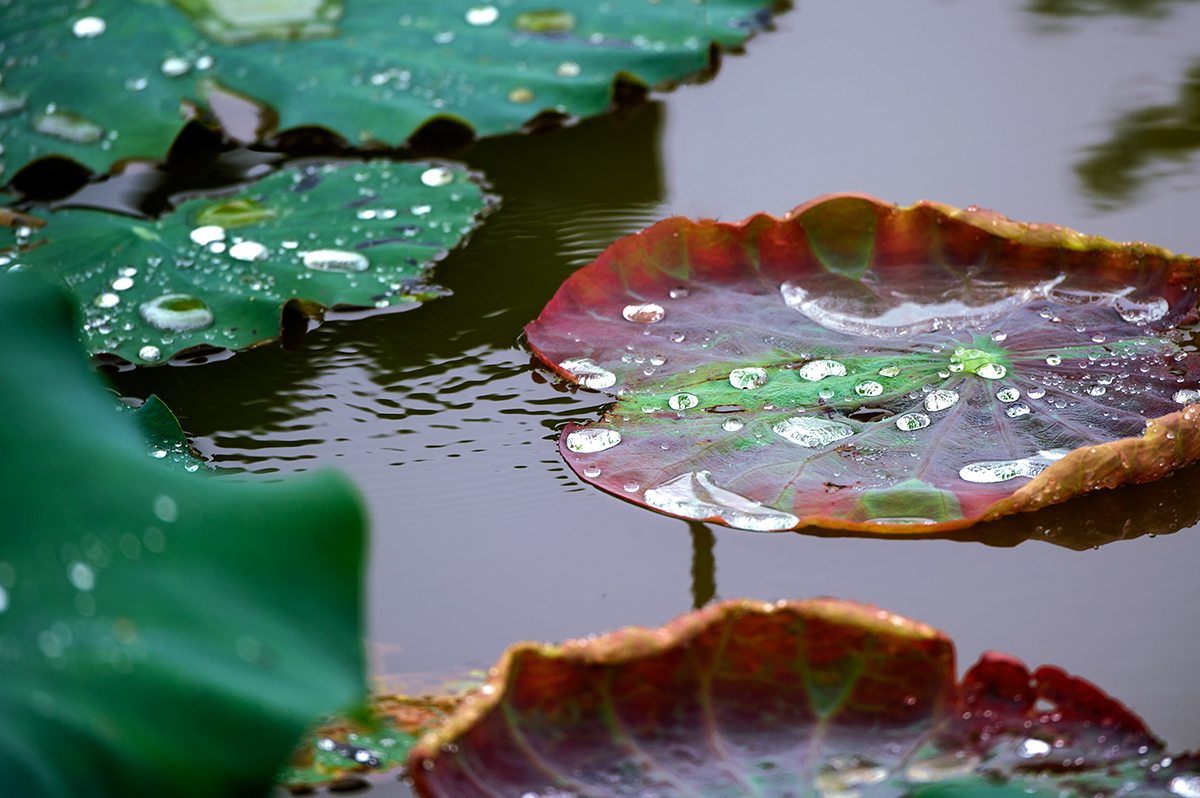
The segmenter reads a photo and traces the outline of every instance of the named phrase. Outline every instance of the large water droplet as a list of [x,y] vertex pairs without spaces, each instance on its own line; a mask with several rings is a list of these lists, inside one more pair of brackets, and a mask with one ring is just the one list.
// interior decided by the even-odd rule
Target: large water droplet
[[1200,798],[1200,775],[1177,775],[1172,778],[1168,784],[1168,790],[1181,798]]
[[139,351],[139,357],[145,362],[158,362],[161,358],[161,351],[157,346],[149,345],[145,345]]
[[699,402],[699,398],[693,394],[684,392],[675,394],[668,399],[668,405],[675,410],[687,410],[698,406]]
[[1045,360],[1046,363],[1051,366],[1056,366],[1062,363],[1062,357],[1056,354],[1053,354],[1046,357]]
[[225,232],[224,228],[218,225],[206,225],[193,229],[189,235],[192,241],[201,246],[205,246],[218,241],[223,241],[225,238]]
[[547,33],[566,32],[571,30],[575,27],[576,21],[574,14],[560,10],[543,9],[526,11],[517,15],[513,23],[514,28],[524,31],[538,33]]
[[1035,477],[1047,467],[1070,452],[1066,449],[1039,450],[1034,456],[1018,459],[999,461],[982,461],[969,464],[960,469],[960,477],[966,481],[976,483],[992,483],[1001,482],[1020,477]]
[[1005,415],[1010,418],[1017,418],[1029,414],[1032,410],[1026,403],[1017,401],[1005,408]]
[[330,249],[308,251],[303,254],[303,262],[306,268],[316,271],[354,273],[366,271],[369,267],[369,261],[362,253],[349,251]]
[[249,262],[253,262],[265,260],[270,257],[270,250],[264,245],[258,242],[252,241],[242,241],[233,245],[229,248],[228,253],[232,258],[242,261]]
[[855,385],[855,391],[858,395],[866,397],[872,397],[881,395],[883,391],[883,387],[879,382],[872,380],[865,380]]
[[619,432],[611,428],[596,426],[591,426],[574,430],[566,436],[566,446],[570,451],[578,453],[590,453],[602,451],[615,447],[621,442],[621,436]]
[[655,323],[661,321],[665,316],[665,312],[663,307],[655,303],[644,303],[642,304],[632,304],[625,307],[622,312],[623,317],[628,321],[642,324]]
[[819,418],[808,416],[806,417],[791,417],[775,424],[772,429],[775,433],[800,446],[807,448],[820,448],[838,440],[854,435],[854,430],[848,425]]
[[139,308],[139,313],[146,322],[159,329],[171,332],[183,332],[208,328],[213,322],[214,316],[211,310],[203,300],[191,295],[176,293],[163,295],[143,303]]
[[478,5],[468,8],[465,14],[465,19],[467,23],[475,26],[487,26],[492,24],[499,18],[499,11],[495,6],[489,5]]
[[438,187],[450,184],[454,179],[454,173],[450,170],[443,167],[434,167],[424,171],[421,176],[421,180],[424,185],[432,187]]
[[768,380],[768,375],[764,368],[750,367],[748,368],[741,368],[732,370],[729,375],[728,380],[733,387],[743,390],[749,390],[761,387],[767,384]]
[[945,410],[956,404],[960,398],[960,394],[956,391],[949,389],[936,389],[925,395],[924,402],[925,409],[931,412],[937,412]]
[[914,762],[907,767],[905,775],[909,781],[921,783],[932,783],[951,779],[962,778],[973,774],[981,762],[981,757],[973,753],[956,753],[936,756]]
[[105,134],[105,129],[101,126],[77,113],[64,110],[54,110],[36,115],[31,121],[31,127],[36,132],[76,144],[90,144],[101,140]]
[[1127,297],[1117,297],[1114,302],[1114,308],[1124,321],[1131,323],[1143,324],[1160,320],[1166,316],[1169,311],[1169,305],[1165,299],[1156,297],[1146,302],[1138,302]]
[[885,377],[892,378],[898,376],[900,372],[900,368],[897,366],[891,365],[893,366],[886,366],[879,369],[878,374]]
[[93,304],[100,308],[111,308],[117,306],[120,302],[120,298],[118,294],[110,292],[100,293],[93,301]]
[[808,381],[818,381],[830,376],[843,376],[847,373],[845,365],[838,361],[825,359],[817,359],[805,363],[797,372],[800,377]]
[[721,427],[726,431],[733,432],[740,430],[745,426],[743,420],[737,417],[731,417],[724,420]]
[[584,476],[593,479],[599,477],[602,473],[600,468],[593,465],[591,465],[584,468]]
[[1045,396],[1046,392],[1045,388],[1041,386],[1031,386],[1027,392],[1027,396],[1032,399],[1039,399]]
[[601,390],[613,386],[616,382],[616,377],[614,373],[605,369],[589,358],[577,358],[566,360],[560,363],[560,367],[573,375],[577,383],[583,387],[597,390]]
[[1184,405],[1192,404],[1200,402],[1200,391],[1192,389],[1182,389],[1174,393],[1173,397],[1173,401],[1179,404]]
[[1087,393],[1092,396],[1100,396],[1104,395],[1107,391],[1106,387],[1102,385],[1095,385],[1087,389]]
[[1020,397],[1020,391],[1013,387],[1005,387],[996,393],[997,400],[1006,403],[1011,403],[1017,401]]
[[677,516],[701,520],[716,518],[735,528],[754,531],[780,531],[794,528],[799,522],[799,518],[792,514],[764,506],[760,503],[716,485],[709,471],[699,471],[678,476],[645,492],[644,499],[648,506]]
[[1030,759],[1043,757],[1049,754],[1053,747],[1048,743],[1042,740],[1033,738],[1030,738],[1023,741],[1016,749],[1016,755],[1023,759]]
[[981,377],[992,380],[1002,379],[1006,374],[1006,369],[1003,365],[995,363],[986,363],[975,369],[974,373]]
[[912,412],[896,417],[895,422],[897,428],[903,431],[914,431],[928,427],[932,421],[925,413]]
[[191,64],[184,58],[173,56],[165,59],[161,62],[160,67],[161,73],[168,77],[179,77],[187,73],[191,68]]
[[81,38],[93,38],[102,34],[106,29],[106,23],[102,18],[94,16],[87,16],[79,19],[72,25],[72,31],[75,36]]

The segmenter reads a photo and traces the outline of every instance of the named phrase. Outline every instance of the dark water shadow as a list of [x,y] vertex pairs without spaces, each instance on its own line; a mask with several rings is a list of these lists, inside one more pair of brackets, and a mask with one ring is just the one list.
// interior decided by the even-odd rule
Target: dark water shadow
[[1200,60],[1196,60],[1188,70],[1178,88],[1176,102],[1162,105],[1150,105],[1128,111],[1110,123],[1111,135],[1107,141],[1089,148],[1086,157],[1075,165],[1074,169],[1086,195],[1097,209],[1110,209],[1134,203],[1152,181],[1194,170],[1196,164],[1188,162],[1200,147]]

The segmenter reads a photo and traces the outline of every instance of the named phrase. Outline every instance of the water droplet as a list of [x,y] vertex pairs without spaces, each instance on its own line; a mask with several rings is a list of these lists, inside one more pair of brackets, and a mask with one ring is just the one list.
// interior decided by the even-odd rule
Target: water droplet
[[1095,385],[1087,389],[1087,393],[1092,396],[1100,396],[1104,395],[1107,391],[1106,387],[1102,385]]
[[903,431],[913,431],[925,428],[929,426],[931,422],[930,417],[922,413],[916,412],[912,412],[898,416],[895,420],[896,427]]
[[898,376],[900,373],[900,367],[892,365],[894,366],[886,366],[879,369],[878,374],[885,377],[892,378]]
[[434,167],[424,171],[421,176],[421,181],[424,185],[432,187],[438,187],[450,184],[454,179],[454,173],[449,169],[442,167]]
[[1173,793],[1181,798],[1200,798],[1200,775],[1177,775],[1172,778],[1168,784],[1168,789]]
[[854,435],[854,430],[848,425],[810,416],[808,417],[792,417],[775,424],[772,429],[775,433],[800,446],[807,448],[821,448],[833,442]]
[[203,300],[187,294],[176,293],[163,295],[143,303],[139,308],[140,315],[147,323],[159,329],[177,333],[208,328],[213,322],[214,316],[211,310]]
[[206,225],[193,229],[189,235],[192,241],[198,245],[205,246],[217,241],[221,241],[225,239],[225,232],[224,228],[218,225]]
[[133,287],[134,281],[129,277],[120,277],[112,282],[112,288],[117,291],[124,291]]
[[976,754],[957,753],[936,756],[915,762],[909,765],[905,772],[906,778],[910,781],[921,783],[932,783],[950,779],[962,778],[973,774],[981,761],[981,757]]
[[432,38],[435,44],[448,44],[453,42],[455,38],[455,33],[452,31],[442,31],[434,34]]
[[489,5],[479,5],[468,8],[465,14],[465,19],[468,24],[475,26],[487,26],[492,24],[499,18],[499,11],[495,6]]
[[139,351],[139,357],[146,362],[158,362],[161,358],[161,352],[158,347],[151,345],[145,345]]
[[1017,418],[1028,414],[1031,412],[1031,408],[1024,402],[1014,402],[1014,403],[1005,408],[1005,415],[1010,418]]
[[558,64],[555,70],[555,74],[560,77],[576,77],[581,74],[581,69],[580,65],[573,61],[565,60]]
[[107,292],[99,295],[94,299],[93,304],[100,308],[111,308],[117,306],[120,302],[120,298],[118,294]]
[[650,359],[650,363],[656,366],[663,365],[668,361],[665,357],[661,355],[653,355]]
[[1114,308],[1121,318],[1127,322],[1138,324],[1143,324],[1160,320],[1166,316],[1169,311],[1169,306],[1166,300],[1162,298],[1156,298],[1144,303],[1132,300],[1127,297],[1117,297],[1114,302]]
[[534,93],[528,87],[516,87],[509,92],[508,99],[511,102],[521,104],[532,102],[534,98]]
[[998,330],[992,332],[990,336],[992,341],[997,342],[1003,342],[1007,337],[1007,333]]
[[0,614],[6,611],[9,605],[8,591],[2,586],[0,586]]
[[951,363],[948,367],[948,371],[952,373],[961,373],[964,369],[963,363]]
[[678,393],[668,398],[668,405],[675,410],[687,410],[696,407],[699,403],[699,399],[696,395],[689,393]]
[[974,372],[979,376],[987,379],[994,380],[1003,378],[1006,374],[1006,368],[1002,365],[995,363],[987,363],[978,367]]
[[721,427],[726,431],[733,432],[740,430],[745,426],[743,420],[737,417],[731,417],[724,420]]
[[546,9],[521,12],[514,20],[513,25],[516,29],[529,32],[540,33],[568,32],[575,27],[576,21],[574,14],[566,11]]
[[26,106],[26,95],[0,88],[0,116],[4,116],[22,111]]
[[823,400],[832,400],[837,393],[831,388],[823,387],[819,389],[818,394],[819,398]]
[[369,267],[369,260],[361,253],[349,251],[329,249],[322,249],[303,253],[303,262],[306,268],[316,271],[354,273],[366,271]]
[[227,252],[233,258],[242,261],[249,262],[253,262],[265,260],[270,257],[270,250],[264,245],[260,243],[252,241],[242,241],[232,245]]
[[681,342],[685,340],[685,334],[677,331],[670,335],[670,340],[674,342]]
[[1200,402],[1200,391],[1192,389],[1183,389],[1176,392],[1173,396],[1173,401],[1182,405],[1188,405]]
[[883,386],[879,382],[872,380],[865,380],[855,385],[855,391],[858,395],[868,397],[878,396],[882,394],[883,390]]
[[596,426],[578,428],[569,433],[566,438],[566,446],[570,451],[578,453],[590,453],[602,451],[615,447],[621,442],[621,436],[619,432],[611,428]]
[[209,70],[215,64],[214,58],[210,55],[204,55],[196,59],[195,66],[201,70]]
[[160,69],[163,74],[168,77],[179,77],[187,73],[191,67],[190,63],[186,59],[179,57],[168,57],[161,62]]
[[75,561],[68,566],[68,581],[77,589],[83,591],[90,591],[95,588],[96,579],[96,575],[93,569],[85,563],[79,561]]
[[677,516],[701,520],[719,519],[733,528],[755,531],[780,531],[794,528],[799,522],[799,518],[793,514],[767,507],[758,502],[718,486],[713,482],[711,473],[706,470],[681,475],[646,491],[644,497],[648,506]]
[[601,475],[601,469],[598,467],[593,465],[585,467],[583,472],[585,477],[594,479]]
[[1056,366],[1062,363],[1062,357],[1056,354],[1053,354],[1046,357],[1045,361],[1048,365],[1052,366]]
[[1025,740],[1017,747],[1016,752],[1017,756],[1023,759],[1028,759],[1044,757],[1051,752],[1052,748],[1050,744],[1042,740],[1030,738]]
[[635,493],[640,489],[640,485],[634,481],[630,481],[623,484],[623,490],[629,493]]
[[665,316],[665,312],[662,306],[655,303],[645,303],[643,304],[632,304],[625,307],[622,312],[623,317],[628,321],[642,324],[655,323],[661,321]]
[[996,395],[998,400],[1005,403],[1011,403],[1020,398],[1020,392],[1018,389],[1011,387],[1003,387]]
[[1046,389],[1041,386],[1031,386],[1027,392],[1027,396],[1032,399],[1039,399],[1046,395]]
[[105,135],[104,128],[79,114],[64,110],[54,110],[36,115],[31,122],[32,129],[39,133],[76,144],[90,144],[101,140]]
[[102,18],[93,16],[87,16],[81,18],[74,23],[72,27],[72,31],[75,36],[81,38],[93,38],[103,34],[106,28],[106,23]]
[[741,368],[732,370],[729,375],[728,380],[733,387],[743,390],[749,390],[758,388],[767,384],[768,380],[768,375],[764,368],[753,367]]
[[1041,450],[1031,457],[1002,461],[983,461],[969,464],[960,469],[960,477],[966,481],[976,483],[997,483],[1020,477],[1034,478],[1047,467],[1070,452],[1066,449]]
[[800,377],[808,381],[818,381],[830,376],[843,376],[847,373],[845,365],[835,360],[817,359],[806,363],[797,371]]
[[599,366],[594,360],[587,358],[567,359],[559,364],[560,368],[572,374],[576,382],[583,387],[597,390],[601,390],[613,386],[616,382],[616,377],[614,373]]
[[931,412],[937,412],[945,410],[951,407],[959,401],[960,395],[957,391],[946,389],[936,389],[925,395],[924,402],[925,409]]

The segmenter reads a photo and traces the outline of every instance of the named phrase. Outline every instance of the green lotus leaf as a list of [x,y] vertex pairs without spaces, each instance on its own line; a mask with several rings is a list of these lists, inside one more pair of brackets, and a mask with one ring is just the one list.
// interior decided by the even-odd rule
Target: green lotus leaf
[[790,530],[805,525],[888,534],[929,534],[1052,504],[1097,488],[1155,479],[1200,457],[1200,363],[1185,346],[1200,292],[1200,261],[1143,244],[1119,244],[1050,225],[1023,224],[974,208],[962,211],[929,202],[902,209],[864,195],[829,195],[779,218],[759,215],[737,224],[670,219],[618,242],[567,281],[526,332],[530,346],[556,373],[581,386],[613,394],[617,401],[598,424],[566,426],[560,440],[561,454],[580,477],[603,490],[669,514],[759,531]]
[[475,700],[416,745],[408,768],[418,793],[426,798],[583,795],[601,798],[654,794],[662,798],[724,796],[817,796],[824,798],[903,796],[1056,796],[1060,798],[1125,795],[1143,798],[1189,798],[1200,792],[1200,761],[1191,756],[1166,757],[1163,746],[1128,709],[1089,683],[1050,665],[1031,671],[1010,656],[989,652],[957,682],[953,645],[942,632],[877,608],[833,599],[773,603],[725,601],[682,616],[658,630],[636,627],[556,645],[524,643],[510,647]]
[[44,798],[263,795],[310,721],[361,703],[365,691],[360,608],[363,518],[355,492],[343,477],[328,473],[271,484],[213,473],[153,456],[139,427],[154,430],[150,446],[178,445],[182,437],[164,409],[151,401],[135,414],[118,413],[87,367],[71,331],[69,304],[55,289],[25,274],[0,276],[0,337],[5,353],[3,387],[8,418],[0,433],[0,501],[5,509],[0,555],[0,782],[3,794]]
[[10,266],[38,273],[66,288],[79,304],[86,350],[137,364],[161,363],[188,349],[202,348],[184,355],[210,357],[212,348],[238,350],[279,338],[285,303],[301,314],[319,319],[327,308],[407,308],[444,293],[425,279],[430,266],[469,233],[490,201],[463,169],[412,162],[372,161],[283,171],[224,199],[194,199],[180,205],[175,213],[157,221],[145,221],[92,210],[64,210],[53,213],[48,224],[37,231],[17,230],[19,250]]
[[118,409],[129,413],[145,438],[149,455],[188,472],[195,472],[206,466],[204,462],[193,450],[175,415],[166,404],[155,395],[151,395],[143,404],[135,409],[121,402],[117,402]]
[[132,3],[127,0],[92,0],[85,9],[64,0],[15,0],[0,8],[6,68],[0,94],[0,141],[15,167],[45,154],[62,153],[100,171],[115,160],[135,156],[161,158],[186,118],[195,117],[206,102],[231,134],[250,141],[267,132],[262,121],[232,120],[225,98],[257,99],[276,109],[280,128],[315,125],[334,129],[352,142],[402,142],[429,120],[454,120],[482,136],[513,131],[545,112],[572,118],[602,114],[612,102],[616,77],[655,89],[712,70],[712,46],[736,47],[769,22],[770,0],[664,0],[658,3],[563,1],[549,4],[532,1],[357,0],[345,4],[331,0],[283,4],[261,0],[182,0]]

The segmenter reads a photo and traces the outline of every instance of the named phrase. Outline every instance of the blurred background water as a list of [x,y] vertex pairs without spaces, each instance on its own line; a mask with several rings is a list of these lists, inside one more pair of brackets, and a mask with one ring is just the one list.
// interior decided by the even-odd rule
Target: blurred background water
[[901,540],[744,532],[663,517],[582,485],[561,462],[554,442],[563,423],[593,419],[606,402],[596,393],[565,390],[532,367],[520,333],[566,277],[617,238],[673,213],[736,220],[758,211],[781,213],[825,191],[864,191],[903,205],[923,199],[987,207],[1023,221],[1052,222],[1119,240],[1138,239],[1200,256],[1200,35],[1200,3],[1126,0],[908,0],[806,0],[749,43],[746,56],[726,57],[716,81],[654,97],[629,118],[601,118],[543,136],[517,136],[477,142],[460,157],[485,175],[504,202],[468,242],[439,265],[434,278],[454,294],[407,313],[324,324],[293,354],[272,345],[203,367],[150,369],[117,375],[126,396],[161,395],[214,463],[270,475],[339,466],[361,485],[373,522],[369,591],[370,639],[374,672],[402,688],[414,673],[451,673],[489,665],[511,641],[572,638],[629,624],[657,625],[715,596],[769,599],[829,595],[869,602],[938,626],[957,640],[961,670],[990,648],[1070,670],[1124,701],[1176,750],[1200,747],[1200,577],[1200,477],[1195,466],[1157,486],[1114,491],[947,540]]

